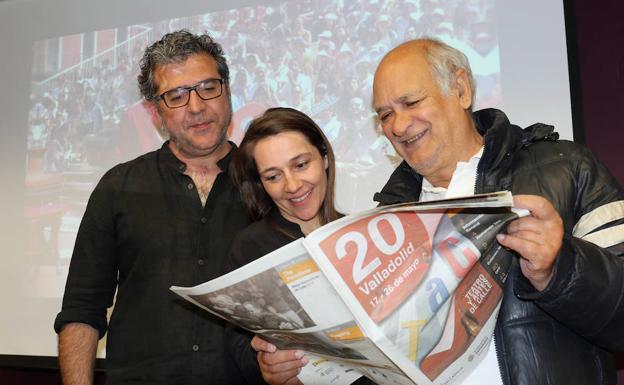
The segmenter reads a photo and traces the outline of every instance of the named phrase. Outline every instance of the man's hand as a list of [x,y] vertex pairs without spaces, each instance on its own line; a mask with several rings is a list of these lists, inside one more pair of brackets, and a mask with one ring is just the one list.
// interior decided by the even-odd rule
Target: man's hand
[[251,342],[252,348],[258,352],[257,357],[261,372],[264,380],[271,385],[302,385],[297,376],[303,367],[308,363],[308,359],[304,355],[303,351],[297,350],[279,350],[273,345],[265,341],[258,336],[254,336]]
[[508,226],[506,234],[498,234],[497,239],[501,245],[518,253],[521,257],[520,262],[521,270],[523,274],[537,290],[542,291],[547,287],[553,274],[553,267],[558,254],[562,246],[562,241],[564,232],[562,219],[549,201],[542,197],[533,195],[516,195],[514,199],[514,207],[528,209],[532,215],[512,221]]

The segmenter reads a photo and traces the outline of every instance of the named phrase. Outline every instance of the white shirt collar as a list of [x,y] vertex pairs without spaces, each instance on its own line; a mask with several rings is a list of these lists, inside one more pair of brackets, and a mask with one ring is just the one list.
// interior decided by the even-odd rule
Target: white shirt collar
[[473,155],[467,162],[457,162],[456,168],[453,174],[450,182],[448,188],[438,187],[433,186],[426,178],[423,178],[422,189],[419,201],[424,201],[442,199],[461,196],[467,196],[474,195],[476,180],[477,167],[485,148],[482,145],[478,152]]

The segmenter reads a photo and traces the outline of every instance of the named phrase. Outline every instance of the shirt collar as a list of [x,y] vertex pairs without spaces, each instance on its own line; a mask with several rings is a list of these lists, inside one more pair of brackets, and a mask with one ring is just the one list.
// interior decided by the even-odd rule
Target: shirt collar
[[[474,167],[476,174],[476,169],[479,162],[483,154],[484,146],[481,146],[479,150],[466,162],[458,161],[453,176],[460,170],[469,167]],[[447,188],[433,186],[425,177],[423,177],[422,186],[422,191],[429,193],[441,194],[447,191]]]
[[292,237],[296,238],[304,236],[302,231],[299,225],[286,219],[280,212],[278,208],[274,206],[269,213],[270,219],[276,226],[284,231]]
[[[169,145],[170,141],[166,140],[161,147],[162,160],[165,164],[177,170],[181,173],[184,173],[186,170],[186,164],[177,158],[172,151]],[[217,161],[217,165],[223,172],[227,172],[230,162],[237,147],[235,143],[228,141],[231,146],[230,150],[224,157]]]

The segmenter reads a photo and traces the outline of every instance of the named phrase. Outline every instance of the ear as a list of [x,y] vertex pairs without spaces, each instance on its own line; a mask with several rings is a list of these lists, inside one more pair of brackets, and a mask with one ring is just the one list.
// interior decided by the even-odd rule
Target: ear
[[158,128],[159,127],[161,126],[162,121],[159,110],[158,109],[158,105],[155,103],[151,101],[144,100],[142,103],[143,106],[148,113],[154,126]]
[[142,105],[145,110],[149,116],[152,123],[155,128],[161,139],[165,140],[169,139],[169,135],[164,126],[160,112],[158,104],[154,102],[143,100]]
[[473,94],[471,86],[470,79],[467,72],[463,69],[460,69],[455,72],[453,85],[454,87],[460,102],[460,104],[465,110],[469,110],[472,104]]
[[324,169],[328,171],[329,163],[327,155],[324,155],[323,157]]

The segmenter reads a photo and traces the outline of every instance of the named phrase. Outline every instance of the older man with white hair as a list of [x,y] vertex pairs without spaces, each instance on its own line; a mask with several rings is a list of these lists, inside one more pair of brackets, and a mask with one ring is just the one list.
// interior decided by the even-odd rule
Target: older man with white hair
[[498,236],[499,243],[517,254],[505,284],[503,301],[495,329],[495,342],[484,360],[463,384],[616,384],[612,352],[624,350],[624,193],[605,167],[599,163],[587,149],[572,142],[559,140],[551,125],[537,124],[523,129],[510,123],[503,112],[491,109],[473,112],[474,84],[467,59],[461,52],[437,40],[421,39],[403,43],[384,56],[375,74],[373,104],[384,133],[404,160],[375,199],[383,204],[435,199],[510,189],[515,195],[515,206],[530,210],[531,215],[511,222],[506,233]]

